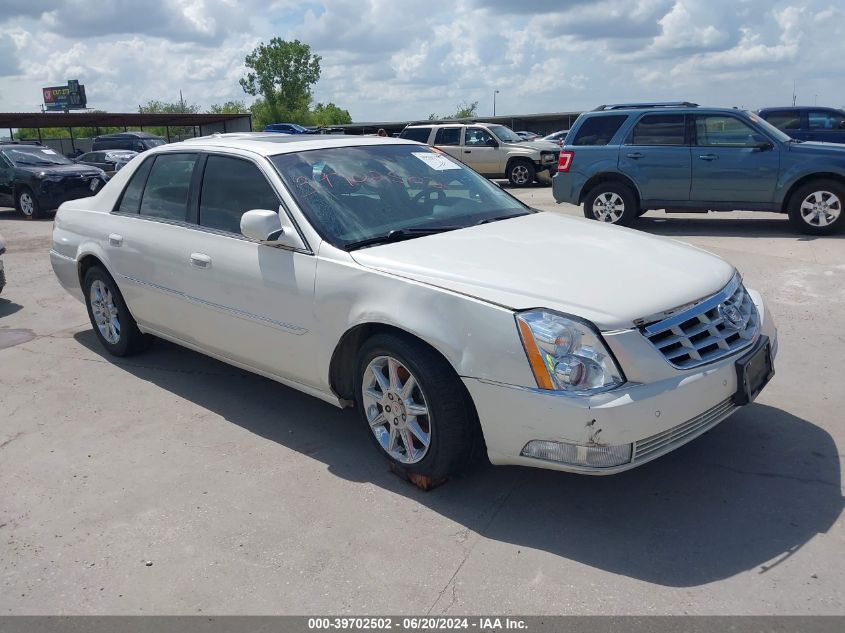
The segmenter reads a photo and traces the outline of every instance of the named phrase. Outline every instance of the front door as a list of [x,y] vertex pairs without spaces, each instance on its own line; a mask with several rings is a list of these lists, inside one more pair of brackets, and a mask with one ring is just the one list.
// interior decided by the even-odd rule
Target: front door
[[199,197],[198,225],[183,245],[182,253],[187,265],[187,292],[189,296],[190,342],[239,363],[278,376],[313,385],[321,384],[310,352],[313,338],[313,304],[316,258],[310,254],[262,244],[245,238],[240,231],[240,218],[246,211],[254,209],[280,210],[279,198],[257,164],[247,159],[233,156],[209,155],[205,165]]
[[0,206],[14,206],[13,196],[14,180],[14,168],[9,160],[0,151]]
[[464,131],[464,140],[461,153],[461,160],[474,170],[484,175],[493,176],[500,176],[503,172],[500,162],[500,153],[497,142],[489,131],[481,127],[467,126]]
[[[780,152],[779,145],[753,128],[736,116],[720,114],[695,116],[695,140],[692,150],[692,181],[691,200],[703,202],[736,202],[739,210],[743,202],[760,203],[773,202],[780,166]],[[769,147],[761,148],[761,143],[769,142]]]
[[690,148],[687,141],[685,114],[649,114],[643,116],[636,124],[625,144],[620,150],[618,160],[619,171],[631,177],[639,186],[643,200],[678,201],[688,201],[690,197],[691,167]]

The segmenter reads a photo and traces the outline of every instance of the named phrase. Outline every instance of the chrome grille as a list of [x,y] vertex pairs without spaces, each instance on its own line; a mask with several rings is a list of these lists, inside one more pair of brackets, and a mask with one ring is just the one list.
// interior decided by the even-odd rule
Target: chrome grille
[[677,426],[639,441],[635,442],[634,451],[632,462],[643,460],[658,453],[666,452],[693,439],[718,424],[739,407],[735,405],[732,398],[728,398],[701,414]]
[[737,275],[723,290],[693,306],[659,321],[644,326],[640,331],[672,366],[682,369],[690,369],[720,359],[748,346],[757,338],[760,326],[758,313],[754,304],[738,277]]

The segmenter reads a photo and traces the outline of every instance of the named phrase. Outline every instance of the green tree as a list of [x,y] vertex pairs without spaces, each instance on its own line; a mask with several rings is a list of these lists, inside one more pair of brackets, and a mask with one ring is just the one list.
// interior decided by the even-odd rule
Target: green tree
[[348,111],[337,106],[331,102],[324,104],[318,102],[311,112],[311,124],[321,126],[327,126],[352,123],[351,117]]
[[311,53],[310,46],[297,40],[289,42],[275,36],[268,44],[262,43],[245,57],[245,65],[249,70],[246,75],[240,79],[240,85],[247,94],[261,97],[262,104],[253,106],[253,113],[257,122],[288,121],[307,124],[309,117],[309,107],[312,97],[312,86],[319,80],[321,56]]
[[[143,114],[179,114],[184,113],[195,114],[200,112],[200,105],[187,103],[182,99],[177,102],[169,102],[157,100],[149,100],[146,105],[139,106],[139,112]],[[189,137],[194,135],[194,130],[192,126],[170,126],[169,130],[171,137]],[[164,137],[167,137],[167,127],[163,126],[153,126],[151,127],[145,127],[145,131]]]
[[228,101],[222,104],[212,104],[206,113],[215,114],[234,114],[249,113],[250,111],[243,101],[232,100],[234,101]]
[[436,113],[432,113],[428,116],[428,120],[432,121],[442,119],[459,119],[473,117],[477,116],[478,101],[470,102],[464,102],[458,104],[456,113],[442,116],[438,116]]

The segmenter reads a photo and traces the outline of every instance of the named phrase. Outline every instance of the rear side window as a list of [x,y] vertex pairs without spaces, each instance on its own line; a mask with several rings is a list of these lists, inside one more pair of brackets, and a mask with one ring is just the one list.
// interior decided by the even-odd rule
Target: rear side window
[[783,130],[796,130],[800,129],[800,112],[797,110],[789,110],[787,111],[779,111],[768,113],[765,118],[766,121],[777,128]]
[[571,145],[607,145],[627,118],[627,115],[611,115],[609,116],[596,116],[588,118],[583,123],[572,141]]
[[213,155],[208,158],[204,172],[200,201],[199,224],[205,227],[241,234],[240,219],[245,212],[254,209],[267,209],[277,211],[279,206],[279,200],[270,184],[254,164],[242,159]]
[[836,130],[845,129],[845,114],[829,111],[811,111],[808,112],[808,125],[809,129],[820,130]]
[[631,141],[632,145],[647,145],[651,146],[674,145],[685,145],[685,116],[676,114],[656,114],[643,116],[634,127]]
[[459,145],[461,128],[442,128],[437,131],[434,143],[436,145]]
[[406,139],[423,143],[427,143],[432,127],[422,127],[420,128],[406,128],[400,133],[400,138]]
[[124,191],[117,209],[119,213],[138,214],[145,185],[151,169],[154,159],[151,158],[144,161],[135,172],[132,176],[129,183]]
[[143,215],[177,221],[186,221],[188,199],[193,172],[197,159],[197,154],[161,154],[156,157],[150,172],[142,198],[139,213]]

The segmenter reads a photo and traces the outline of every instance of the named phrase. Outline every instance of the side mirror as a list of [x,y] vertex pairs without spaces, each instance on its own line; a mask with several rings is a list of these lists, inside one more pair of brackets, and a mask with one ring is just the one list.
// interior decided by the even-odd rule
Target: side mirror
[[757,141],[753,146],[755,150],[762,151],[768,151],[773,149],[774,147],[773,143],[767,140],[763,141]]
[[845,119],[841,119],[838,126],[839,129],[845,129]]
[[279,212],[265,209],[254,209],[246,212],[242,215],[240,225],[242,234],[246,237],[265,244],[286,246],[294,248],[304,248],[304,245],[293,227],[284,227]]

